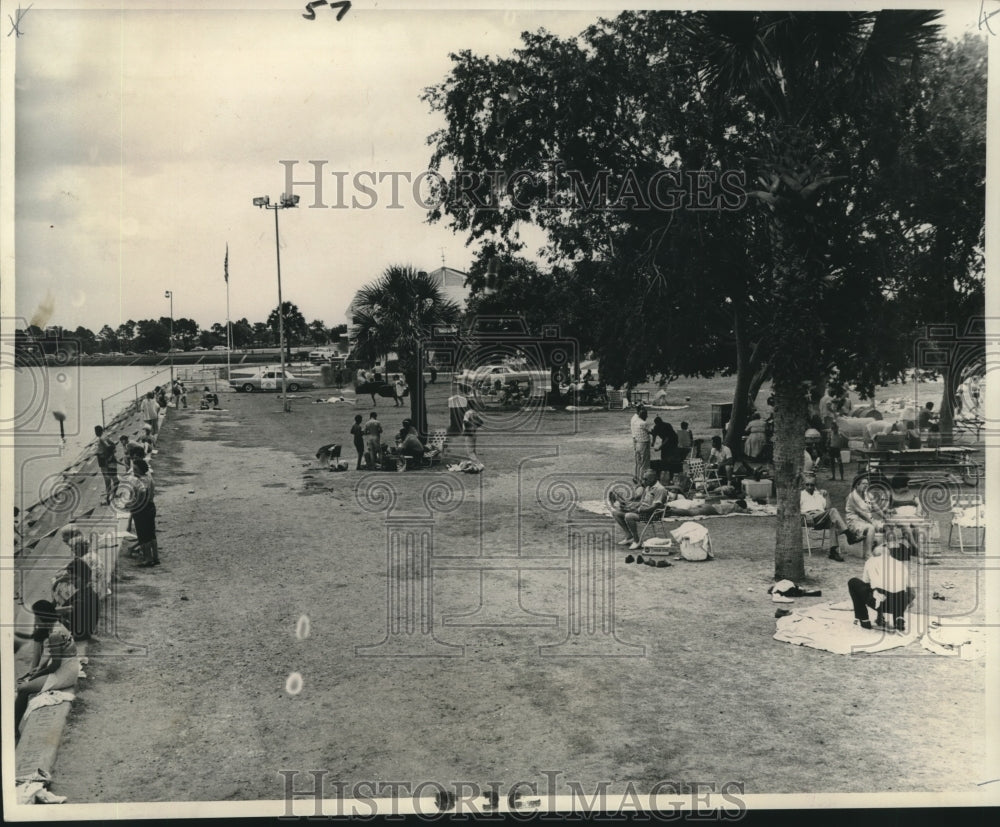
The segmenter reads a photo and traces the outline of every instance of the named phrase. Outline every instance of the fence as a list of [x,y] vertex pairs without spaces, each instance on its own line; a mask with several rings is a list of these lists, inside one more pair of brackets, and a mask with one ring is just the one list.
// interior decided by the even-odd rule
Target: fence
[[148,386],[141,392],[142,394],[160,384],[164,384],[160,377],[165,375],[169,377],[171,370],[168,368],[101,399],[101,415],[102,427],[106,426],[106,416],[108,411],[115,412],[126,407],[133,402],[137,404],[140,396],[140,386]]

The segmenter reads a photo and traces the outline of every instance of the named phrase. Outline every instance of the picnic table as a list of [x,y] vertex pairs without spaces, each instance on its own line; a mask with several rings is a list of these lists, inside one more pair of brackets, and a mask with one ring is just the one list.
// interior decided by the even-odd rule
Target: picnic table
[[897,474],[905,474],[914,485],[934,480],[978,486],[982,475],[982,465],[971,457],[972,448],[961,446],[939,446],[924,448],[899,450],[872,448],[853,449],[852,453],[857,457],[857,473],[878,473],[889,478]]

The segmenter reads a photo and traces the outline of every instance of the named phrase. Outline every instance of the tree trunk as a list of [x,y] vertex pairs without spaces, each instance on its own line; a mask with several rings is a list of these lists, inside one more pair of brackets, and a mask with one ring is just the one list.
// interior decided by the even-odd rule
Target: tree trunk
[[802,581],[805,575],[801,533],[799,492],[800,486],[800,474],[805,445],[806,409],[801,383],[775,378],[774,384],[775,406],[774,422],[775,428],[774,463],[777,494],[777,515],[775,561],[775,580],[788,579],[797,583]]
[[426,397],[421,369],[407,369],[402,372],[409,389],[410,411],[410,417],[421,437],[425,437],[429,432],[429,425],[427,420]]
[[736,339],[736,355],[737,359],[736,386],[734,392],[732,413],[726,430],[724,442],[732,451],[735,457],[743,457],[742,439],[750,413],[750,406],[768,373],[762,357],[762,349],[759,344],[750,343],[741,321],[738,311],[734,317],[734,328]]

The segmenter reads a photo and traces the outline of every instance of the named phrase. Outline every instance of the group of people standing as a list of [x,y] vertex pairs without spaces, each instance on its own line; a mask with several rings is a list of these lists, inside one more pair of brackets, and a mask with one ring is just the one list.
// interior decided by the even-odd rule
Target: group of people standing
[[[633,481],[639,483],[650,468],[654,471],[658,479],[665,484],[671,482],[674,474],[680,473],[683,467],[683,460],[690,455],[694,445],[694,438],[687,422],[682,420],[679,431],[657,415],[649,422],[648,410],[644,405],[638,405],[630,421],[630,432],[632,437],[635,463]],[[651,459],[653,450],[659,452],[659,460]]]

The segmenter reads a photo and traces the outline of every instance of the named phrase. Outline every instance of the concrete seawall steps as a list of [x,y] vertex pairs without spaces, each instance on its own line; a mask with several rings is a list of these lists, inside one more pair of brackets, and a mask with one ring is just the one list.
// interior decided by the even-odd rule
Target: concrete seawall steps
[[[16,559],[18,592],[15,596],[15,631],[29,633],[34,621],[29,607],[36,599],[48,598],[53,574],[70,559],[70,552],[58,535],[59,528],[71,522],[79,526],[93,542],[96,537],[111,535],[105,544],[106,553],[102,554],[109,584],[113,582],[119,556],[124,553],[128,515],[100,502],[106,492],[103,479],[96,464],[92,446],[88,445],[83,454],[66,469],[63,476],[75,489],[75,506],[68,512],[41,501],[28,509],[25,522],[29,521],[22,548]],[[41,771],[51,777],[63,732],[72,706],[71,701],[34,709],[23,722],[20,739],[15,750],[15,778],[29,778]],[[110,421],[106,429],[113,438],[139,435],[143,423],[134,404]],[[106,601],[102,598],[102,622],[97,635],[108,630],[110,621],[104,612]],[[87,641],[77,643],[78,656],[86,658]],[[78,692],[81,688],[78,680],[69,691]],[[166,416],[161,413],[160,423]]]

